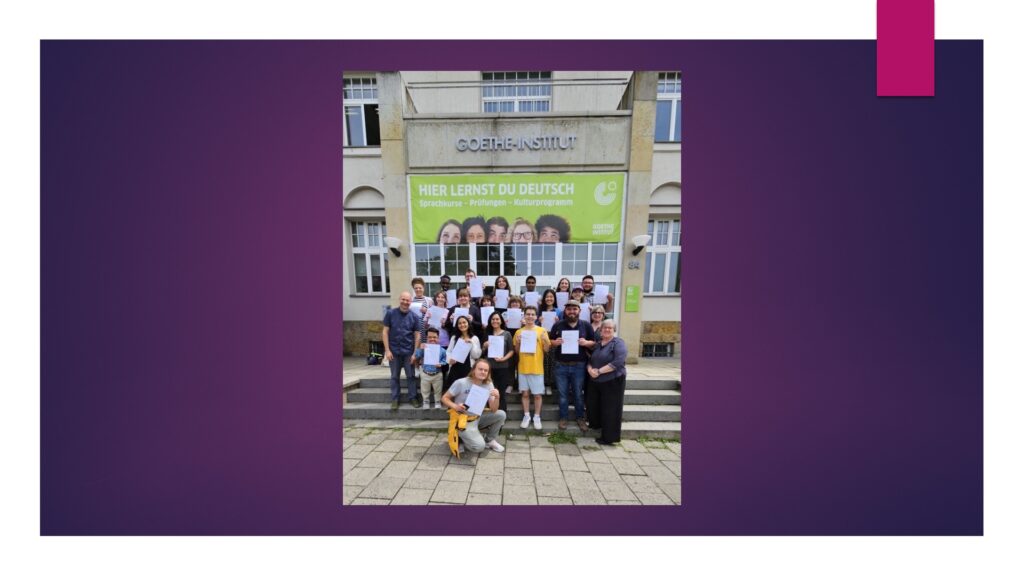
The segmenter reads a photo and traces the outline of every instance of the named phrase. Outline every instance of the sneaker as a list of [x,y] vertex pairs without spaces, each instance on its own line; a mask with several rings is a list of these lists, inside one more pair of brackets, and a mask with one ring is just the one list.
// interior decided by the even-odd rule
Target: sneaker
[[545,389],[545,395],[549,396],[552,394],[552,390],[550,386],[546,386]]
[[436,409],[441,410],[444,408],[440,402],[439,402],[433,407]]
[[412,406],[415,408],[419,408],[423,405],[422,404],[421,400],[418,398],[413,398],[411,401]]
[[491,440],[485,445],[493,451],[499,453],[503,452],[505,450],[503,446],[498,443],[497,440]]
[[533,418],[533,424],[535,429],[537,430],[541,430],[542,428],[541,420],[539,415],[535,415]]
[[559,422],[558,427],[561,431],[567,429],[567,420],[565,419],[560,419]]
[[390,409],[393,411],[397,411],[399,407],[399,401],[397,400],[393,400],[390,405]]
[[521,425],[521,428],[525,429],[529,427],[531,419],[530,415],[528,413],[524,415]]
[[506,388],[505,393],[508,394],[512,393],[513,391],[513,387],[510,385],[509,384]]
[[430,408],[430,402],[428,401],[424,401],[422,404],[422,409],[425,410],[429,410]]
[[586,421],[582,418],[577,418],[577,422],[579,429],[583,432],[587,432],[589,429]]

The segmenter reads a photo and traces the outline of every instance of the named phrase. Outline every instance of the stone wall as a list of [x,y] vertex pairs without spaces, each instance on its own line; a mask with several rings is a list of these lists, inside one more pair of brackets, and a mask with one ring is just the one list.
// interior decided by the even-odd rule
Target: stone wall
[[681,323],[677,321],[643,321],[642,326],[640,339],[641,343],[675,343],[678,352],[678,345],[681,340]]
[[382,341],[382,323],[379,321],[345,321],[343,324],[344,352],[344,356],[355,356],[364,357],[370,352],[369,341]]

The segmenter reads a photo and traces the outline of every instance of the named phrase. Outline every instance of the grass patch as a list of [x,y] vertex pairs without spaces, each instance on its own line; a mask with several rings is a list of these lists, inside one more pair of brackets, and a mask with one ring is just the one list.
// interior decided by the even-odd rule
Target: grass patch
[[645,436],[641,436],[637,438],[637,441],[644,445],[651,444],[659,444],[663,446],[667,443],[673,443],[677,444],[681,441],[677,438],[657,438]]
[[547,437],[549,444],[564,444],[568,443],[573,444],[577,444],[577,436],[569,434],[563,431],[556,431]]

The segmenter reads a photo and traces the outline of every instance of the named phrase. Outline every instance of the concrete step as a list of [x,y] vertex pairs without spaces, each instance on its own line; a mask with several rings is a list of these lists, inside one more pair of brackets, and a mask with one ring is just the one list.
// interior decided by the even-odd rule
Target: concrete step
[[[397,411],[390,410],[390,403],[365,403],[351,402],[344,406],[343,416],[346,426],[355,420],[442,420],[447,422],[448,416],[446,410],[414,408],[409,403],[402,403]],[[651,405],[625,405],[623,411],[623,421],[640,421],[673,422],[677,423],[681,421],[681,411],[678,405],[667,406]],[[542,422],[557,425],[558,415],[557,403],[545,402],[541,412]],[[509,422],[515,422],[517,427],[524,414],[521,404],[509,403],[506,410]],[[575,418],[571,403],[569,410],[570,418]]]
[[[629,390],[679,390],[679,380],[655,380],[629,379],[627,375],[626,389],[628,393]],[[390,389],[390,381],[389,377],[386,373],[382,378],[361,378],[358,385],[359,388],[379,388]],[[404,373],[401,379],[401,386],[405,386]]]
[[[675,390],[625,390],[625,404],[636,405],[667,405],[680,406],[680,392]],[[372,388],[360,388],[347,391],[347,402],[352,403],[390,403],[390,389],[374,387]],[[519,402],[521,397],[517,391],[506,395],[506,402]],[[544,398],[545,402],[558,402],[559,396],[557,390],[553,390],[552,395]]]
[[[621,435],[623,438],[634,439],[642,437],[680,440],[681,428],[679,422],[667,422],[635,421],[633,422],[623,422]],[[344,423],[345,427],[384,429],[443,431],[447,429],[447,420],[418,420],[414,419],[402,420],[352,420],[346,419]],[[507,435],[520,436],[528,432],[519,428],[519,421],[507,423],[500,436],[504,439]],[[599,437],[599,432],[591,430],[583,434],[575,425],[571,425],[563,433],[573,436]],[[550,425],[546,422],[543,431],[528,430],[530,434],[550,434],[557,431],[557,421]]]

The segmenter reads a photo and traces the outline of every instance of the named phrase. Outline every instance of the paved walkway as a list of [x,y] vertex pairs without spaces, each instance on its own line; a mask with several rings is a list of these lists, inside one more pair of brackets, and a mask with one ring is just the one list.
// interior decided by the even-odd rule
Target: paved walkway
[[623,440],[620,446],[599,446],[592,438],[578,437],[575,444],[568,442],[556,444],[549,442],[550,431],[521,434],[517,424],[513,429],[505,428],[499,440],[507,449],[502,454],[487,450],[480,454],[464,454],[461,460],[451,456],[445,434],[427,431],[345,428],[343,459],[343,505],[439,505],[444,504],[517,505],[678,505],[681,501],[681,445],[677,442]]

